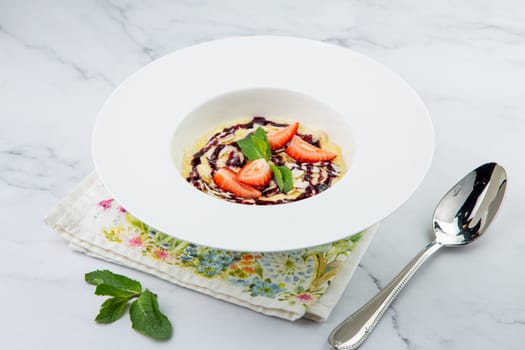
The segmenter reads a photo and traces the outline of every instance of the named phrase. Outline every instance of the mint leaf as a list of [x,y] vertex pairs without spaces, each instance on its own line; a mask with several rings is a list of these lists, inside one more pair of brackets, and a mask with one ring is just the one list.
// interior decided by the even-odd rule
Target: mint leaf
[[259,127],[253,132],[249,134],[243,139],[237,141],[237,143],[244,155],[251,161],[262,158],[269,160],[271,156],[271,149],[268,142],[267,138],[266,133],[263,128]]
[[95,291],[95,295],[104,296],[111,296],[125,298],[129,299],[134,296],[138,296],[140,294],[140,290],[138,293],[131,292],[111,285],[105,284],[101,284],[96,287]]
[[268,155],[268,150],[270,150],[268,143],[265,140],[255,137],[252,135],[251,139],[253,143],[258,151],[258,154],[260,154],[259,158],[263,158],[267,160],[269,160],[271,156],[271,154]]
[[172,325],[166,316],[160,312],[156,295],[147,289],[140,295],[140,297],[132,303],[130,310],[130,317],[132,324],[132,328],[145,335],[160,340],[170,339],[172,332]]
[[[94,294],[101,295],[107,295],[118,296],[115,291],[107,292],[110,290],[114,290],[119,289],[124,293],[129,295],[138,294],[142,291],[142,287],[140,283],[125,276],[116,274],[108,270],[98,270],[85,274],[85,281],[90,284],[98,286],[105,285],[105,287],[101,288],[100,293],[114,293],[112,294]],[[97,286],[97,290],[99,289]]]
[[245,157],[247,157],[249,161],[255,160],[261,158],[261,154],[258,151],[256,147],[253,143],[250,137],[250,135],[247,136],[247,137],[238,141],[237,140],[237,144],[241,149],[241,150]]
[[285,166],[279,166],[271,165],[271,168],[274,174],[274,178],[279,188],[282,193],[286,193],[290,191],[293,187],[293,177],[290,169]]
[[285,166],[280,166],[278,167],[281,172],[283,178],[284,184],[282,189],[280,190],[284,193],[286,193],[293,189],[293,176],[291,170]]
[[271,164],[270,166],[274,175],[274,179],[276,182],[280,190],[283,188],[284,184],[283,178],[280,169],[276,166]]
[[265,160],[269,160],[271,156],[271,148],[268,141],[266,132],[263,128],[259,127],[255,130],[255,131],[252,136],[253,141],[254,141],[264,155]]
[[111,323],[117,320],[122,317],[127,308],[128,304],[129,298],[114,297],[106,300],[102,305],[98,315],[96,316],[95,321],[98,323],[102,323],[106,324]]

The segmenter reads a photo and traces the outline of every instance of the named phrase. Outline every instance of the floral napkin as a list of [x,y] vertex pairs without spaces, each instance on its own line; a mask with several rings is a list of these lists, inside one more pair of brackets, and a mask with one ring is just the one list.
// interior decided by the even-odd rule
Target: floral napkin
[[174,283],[203,293],[265,314],[293,320],[303,317],[318,321],[325,320],[341,296],[376,230],[376,226],[336,242],[312,248],[282,252],[234,252],[202,246],[187,242],[158,231],[135,218],[114,200],[105,189],[94,172],[83,180],[73,192],[59,203],[44,221],[65,238],[71,248],[85,254],[149,273]]

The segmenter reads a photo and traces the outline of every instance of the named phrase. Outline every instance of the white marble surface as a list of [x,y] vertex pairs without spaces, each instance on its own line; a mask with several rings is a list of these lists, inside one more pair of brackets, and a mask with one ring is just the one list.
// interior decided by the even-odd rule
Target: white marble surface
[[[498,161],[508,169],[509,185],[504,208],[486,236],[472,247],[440,252],[411,282],[362,349],[523,349],[525,338],[525,238],[519,220],[525,209],[525,4],[521,1],[387,1],[367,0],[355,1],[171,1],[21,1],[0,0],[0,223],[0,245],[1,349],[193,348],[238,349],[327,349],[326,337],[331,329],[384,285],[430,238],[430,216],[439,197],[468,170],[487,161]],[[420,93],[435,120],[436,150],[433,166],[419,190],[403,207],[385,221],[333,316],[324,324],[302,321],[292,323],[260,315],[163,282],[153,278],[71,252],[60,238],[41,222],[48,210],[93,168],[90,156],[90,133],[97,111],[110,92],[129,74],[152,60],[181,47],[228,35],[275,34],[302,36],[343,45],[375,58],[399,73]],[[82,280],[83,272],[106,267],[135,276],[159,294],[162,306],[175,325],[175,335],[169,343],[155,343],[131,331],[127,319],[105,327],[91,322],[101,301]]]

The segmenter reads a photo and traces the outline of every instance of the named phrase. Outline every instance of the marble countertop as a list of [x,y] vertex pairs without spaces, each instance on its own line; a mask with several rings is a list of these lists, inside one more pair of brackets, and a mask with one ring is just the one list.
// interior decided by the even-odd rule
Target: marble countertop
[[[506,167],[509,177],[508,192],[501,212],[483,239],[468,248],[443,250],[417,274],[386,315],[362,349],[522,349],[525,342],[525,238],[518,219],[525,211],[525,5],[519,1],[474,0],[461,2],[429,1],[266,1],[262,2],[185,0],[175,1],[0,1],[0,218],[3,225],[0,235],[0,297],[3,301],[0,348],[5,349],[191,348],[238,349],[328,349],[326,339],[331,329],[388,282],[430,239],[430,222],[434,206],[446,190],[471,169],[487,161],[497,161]],[[170,343],[156,343],[130,330],[127,319],[105,327],[91,322],[101,301],[82,280],[84,272],[107,267],[124,274],[130,271],[71,251],[56,234],[41,222],[46,213],[91,170],[90,139],[94,118],[105,99],[123,79],[143,65],[176,49],[217,38],[255,34],[288,35],[306,37],[345,46],[382,62],[407,80],[423,98],[433,118],[436,135],[436,152],[431,170],[414,196],[384,222],[335,311],[327,322],[320,324],[303,320],[293,323],[258,314],[139,273],[132,274],[157,293],[176,330]]]

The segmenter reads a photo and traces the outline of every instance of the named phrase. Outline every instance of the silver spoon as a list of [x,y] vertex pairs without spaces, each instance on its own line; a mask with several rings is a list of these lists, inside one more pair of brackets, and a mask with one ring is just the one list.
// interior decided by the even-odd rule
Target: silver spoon
[[493,219],[502,201],[507,183],[506,173],[504,168],[495,163],[487,163],[477,168],[468,174],[460,181],[441,199],[433,214],[433,228],[435,236],[435,240],[429,244],[382,290],[367,303],[344,321],[333,330],[328,339],[329,344],[335,349],[356,349],[364,342],[390,305],[411,277],[428,258],[442,247],[461,246],[472,242],[482,234]]

